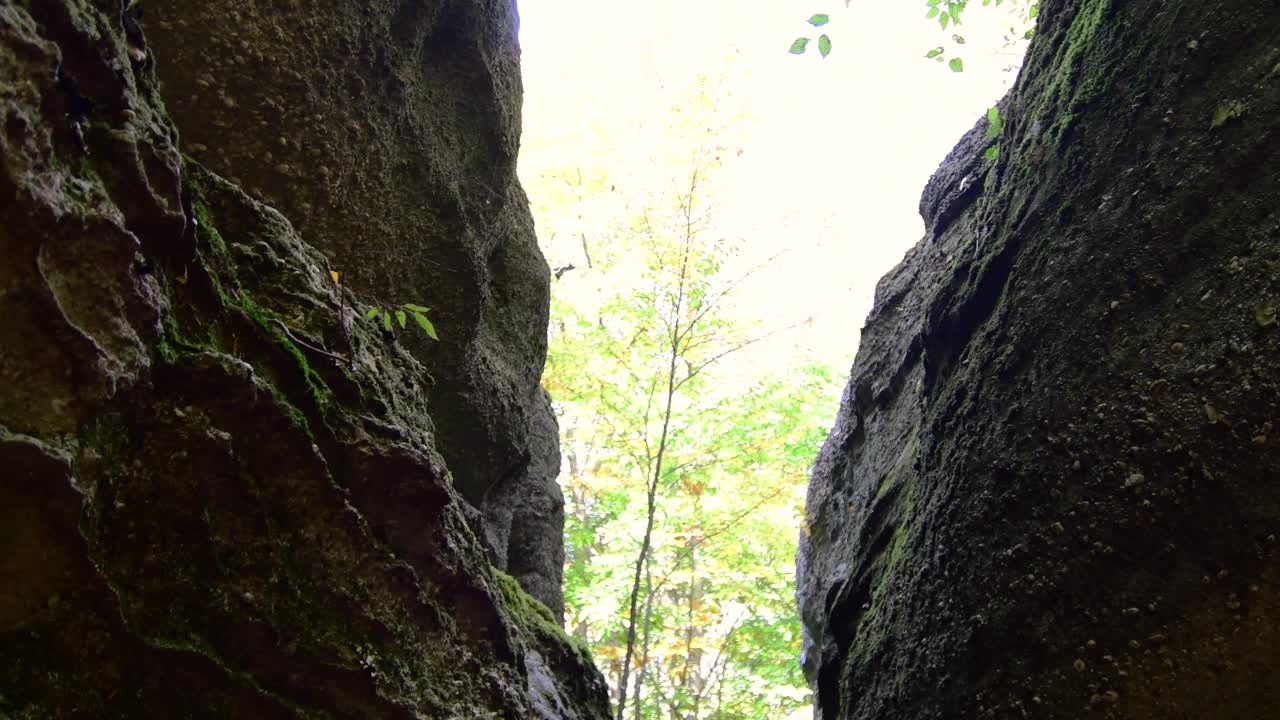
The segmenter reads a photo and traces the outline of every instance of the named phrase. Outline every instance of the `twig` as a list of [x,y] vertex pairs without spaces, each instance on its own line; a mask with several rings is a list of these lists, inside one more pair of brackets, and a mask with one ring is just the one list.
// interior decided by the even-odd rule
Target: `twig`
[[283,332],[294,342],[313,351],[337,360],[345,362],[349,360],[353,360],[353,358],[344,357],[316,347],[300,339],[291,332],[290,328],[278,319],[272,317],[272,321],[279,325]]
[[781,494],[785,488],[779,488],[740,514],[711,532],[703,535],[692,542],[675,558],[674,567],[660,579],[653,592],[657,592],[662,589],[675,571],[679,568],[679,564],[693,552],[698,546],[730,529],[767,502]]

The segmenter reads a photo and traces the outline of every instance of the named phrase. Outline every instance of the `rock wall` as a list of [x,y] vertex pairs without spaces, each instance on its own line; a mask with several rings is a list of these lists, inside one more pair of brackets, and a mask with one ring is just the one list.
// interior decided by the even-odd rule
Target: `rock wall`
[[1254,718],[1280,715],[1280,306],[1280,26],[1271,3],[1254,0],[1169,3],[1152,0],[1044,0],[1037,35],[1017,86],[1001,104],[1004,131],[992,139],[985,120],[964,137],[930,182],[920,203],[928,234],[880,283],[836,425],[815,466],[799,560],[799,598],[806,634],[803,664],[814,686],[817,718]]
[[184,152],[286,215],[309,244],[322,251],[331,268],[345,273],[349,287],[366,301],[428,305],[444,342],[432,343],[415,331],[402,339],[432,371],[432,418],[456,488],[486,519],[476,529],[498,567],[510,570],[528,590],[562,616],[563,499],[555,479],[559,469],[558,432],[538,385],[545,359],[549,301],[549,271],[538,248],[526,198],[515,177],[520,127],[521,93],[513,0],[418,0],[246,3],[241,0],[147,0],[140,22],[157,62],[164,100],[183,138]]
[[[538,381],[546,316],[546,274],[513,171],[519,103],[512,7],[504,4],[329,3],[326,16],[299,2],[232,7],[120,0],[0,1],[0,519],[0,718],[264,717],[605,718],[607,690],[587,655],[561,632],[556,612],[525,592],[558,604],[559,494],[550,492],[556,448]],[[383,331],[362,318],[367,306],[400,302],[430,305],[443,342]],[[435,109],[419,126],[407,122],[426,101],[410,92],[344,96],[357,76],[386,89],[417,84]],[[251,114],[273,102],[293,112],[312,103],[298,126]],[[530,548],[555,533],[555,548],[539,561],[508,551],[511,538]],[[315,89],[310,95],[273,95],[277,80]],[[220,105],[188,103],[187,80]],[[362,45],[341,45],[380,23],[390,34],[369,34]],[[413,46],[415,55],[396,63],[392,40]],[[352,53],[326,66],[331,40]],[[431,57],[454,68],[450,81],[438,79]],[[295,21],[295,33],[254,35]],[[221,33],[244,33],[238,45],[223,47]],[[520,574],[518,579],[492,569],[491,558]],[[348,273],[340,287],[329,271]]]

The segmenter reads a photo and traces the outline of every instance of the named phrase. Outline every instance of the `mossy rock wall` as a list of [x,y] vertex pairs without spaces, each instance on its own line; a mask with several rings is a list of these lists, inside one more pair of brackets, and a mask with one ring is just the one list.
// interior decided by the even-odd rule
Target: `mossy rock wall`
[[561,614],[563,498],[554,480],[559,470],[558,431],[539,382],[545,361],[550,273],[538,248],[526,197],[515,175],[522,98],[513,0],[343,0],[339,2],[244,2],[240,0],[146,0],[140,20],[160,78],[162,96],[183,139],[183,151],[284,214],[360,298],[384,304],[413,303],[429,307],[442,341],[433,343],[413,327],[399,339],[432,370],[432,416],[457,489],[485,520],[475,528],[494,562]]
[[188,147],[166,112],[155,70],[163,60],[148,43],[127,4],[112,0],[33,0],[0,6],[0,445],[0,718],[607,718],[604,682],[587,657],[557,630],[556,616],[508,577],[496,574],[475,529],[485,527],[454,481],[435,406],[443,354],[424,352],[362,320],[363,297],[332,281],[333,261],[309,243],[285,214],[184,154]]
[[798,597],[805,626],[804,667],[814,687],[818,718],[873,720],[940,718],[1254,718],[1280,716],[1280,324],[1280,27],[1273,4],[1257,1],[1043,0],[1036,38],[1015,88],[1000,104],[1004,132],[989,139],[985,119],[963,138],[926,187],[920,207],[928,233],[880,283],[835,427],[814,468],[799,561]]

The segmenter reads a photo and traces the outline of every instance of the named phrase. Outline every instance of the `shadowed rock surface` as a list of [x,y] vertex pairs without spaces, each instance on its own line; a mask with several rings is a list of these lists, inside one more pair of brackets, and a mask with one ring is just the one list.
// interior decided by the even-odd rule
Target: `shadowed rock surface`
[[539,396],[549,312],[549,271],[537,245],[527,200],[515,177],[520,127],[521,93],[513,0],[399,0],[257,3],[240,0],[147,0],[141,22],[156,59],[164,100],[183,138],[183,151],[286,215],[310,245],[317,247],[362,300],[381,304],[414,303],[428,307],[444,342],[434,344],[414,329],[400,338],[431,369],[432,418],[457,491],[485,516],[484,528],[475,528],[499,568],[510,569],[524,587],[562,616],[563,499],[555,478],[559,469],[558,433],[549,405]]
[[[1044,0],[1036,39],[1016,87],[1002,103],[1003,135],[989,140],[985,120],[964,137],[927,186],[921,205],[928,235],[881,281],[835,428],[815,464],[800,555],[798,596],[805,626],[804,666],[816,690],[817,718],[1252,718],[1280,716],[1280,324],[1280,177],[1280,27],[1273,4],[1256,0],[1168,3],[1151,0]],[[996,160],[983,153],[998,143]]]
[[[412,203],[401,192],[380,206],[372,199],[404,182],[379,170],[402,140],[404,167],[417,168],[410,127],[376,153],[369,144],[348,144],[325,202],[305,177],[271,186],[255,169],[227,164],[216,174],[186,155],[194,140],[170,120],[155,71],[169,60],[118,0],[0,1],[0,488],[0,718],[274,717],[606,718],[605,684],[585,653],[561,632],[556,612],[525,593],[521,583],[558,608],[560,570],[554,554],[539,566],[504,547],[509,535],[531,545],[559,535],[554,436],[537,383],[542,364],[547,270],[535,248],[513,166],[519,102],[512,9],[505,5],[403,3],[434,17],[438,43],[492,47],[492,54],[445,53],[474,86],[443,85],[433,97],[440,107],[470,108],[492,127],[462,117],[421,131],[420,143],[455,153],[452,171],[501,191],[490,204],[468,190],[424,182]],[[444,341],[427,347],[418,335],[387,333],[362,319],[369,302],[430,305]],[[265,158],[267,141],[307,142],[293,127],[271,131],[241,118],[205,141]],[[213,48],[182,71],[217,85],[243,81]],[[335,219],[349,213],[392,259],[333,239],[354,228]],[[499,523],[481,521],[464,496],[494,516],[497,494],[474,489],[485,484],[520,500]],[[298,73],[314,82],[331,67],[299,62],[258,68],[258,79]],[[464,273],[418,277],[415,256],[467,269]],[[249,39],[257,7],[217,18]],[[317,158],[275,150],[274,161],[318,173]],[[375,18],[378,5],[338,2],[351,18]],[[336,93],[327,100],[330,122],[347,122]],[[306,15],[298,2],[270,6],[296,20]],[[522,575],[519,581],[491,568],[491,556]],[[182,4],[190,23],[211,4]],[[309,35],[272,36],[276,50]],[[334,285],[330,268],[349,272],[348,287]],[[416,246],[409,228],[435,223]],[[163,3],[148,3],[147,22],[162,17]]]

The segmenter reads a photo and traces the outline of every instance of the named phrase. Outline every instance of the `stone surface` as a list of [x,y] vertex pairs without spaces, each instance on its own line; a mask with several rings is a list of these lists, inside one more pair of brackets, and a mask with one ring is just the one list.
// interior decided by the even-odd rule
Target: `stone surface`
[[443,342],[429,342],[413,327],[399,338],[430,368],[432,416],[457,490],[486,520],[477,530],[499,568],[510,568],[536,596],[562,615],[561,562],[563,501],[557,484],[558,458],[546,471],[546,454],[558,452],[554,421],[540,391],[549,308],[549,271],[537,245],[527,201],[515,175],[520,126],[521,91],[513,0],[346,0],[339,3],[148,0],[141,20],[161,80],[163,98],[183,138],[184,151],[288,216],[304,239],[323,253],[330,268],[345,273],[349,288],[367,303],[428,305]]
[[[362,320],[366,298],[332,282],[329,259],[262,197],[186,158],[154,75],[160,59],[119,0],[0,1],[0,425],[0,718],[340,717],[597,719],[608,717],[606,689],[590,660],[560,629],[554,613],[493,567],[472,526],[454,462],[441,448],[463,436],[441,432],[436,390],[446,376],[465,380],[466,371],[436,371],[456,349],[423,350]],[[487,436],[472,436],[466,453],[513,459],[507,476],[536,507],[528,526],[545,535],[559,505],[511,478],[542,473],[553,451],[528,431],[524,449],[489,449]],[[486,401],[507,403],[518,384],[538,403],[536,348],[516,348],[509,358],[529,359],[520,380],[490,391]],[[500,340],[478,325],[467,330],[433,298],[416,298],[439,305],[439,327],[474,349]],[[484,261],[495,268],[528,261],[527,276],[546,271],[526,249],[511,257],[496,239]],[[455,293],[503,294],[498,271]],[[464,133],[453,139],[461,154],[490,152]],[[499,222],[520,225],[520,203],[513,203]],[[528,408],[501,419],[519,424],[538,416]],[[422,197],[421,212],[440,212],[437,197]],[[472,23],[456,32],[484,34],[491,26]],[[539,313],[533,297],[521,323]]]
[[[799,561],[798,595],[805,627],[804,665],[815,690],[819,719],[1259,717],[1280,715],[1280,333],[1265,322],[1280,293],[1280,25],[1270,4],[1256,0],[1213,0],[1193,5],[1147,0],[1044,0],[1036,39],[1015,90],[1002,102],[1003,137],[987,139],[985,119],[962,139],[926,188],[921,206],[929,233],[880,284],[837,422],[814,468]],[[982,157],[998,141],[998,160]]]

